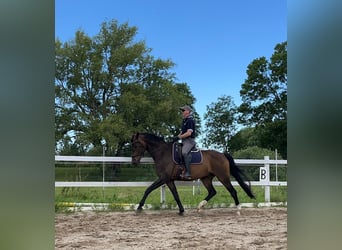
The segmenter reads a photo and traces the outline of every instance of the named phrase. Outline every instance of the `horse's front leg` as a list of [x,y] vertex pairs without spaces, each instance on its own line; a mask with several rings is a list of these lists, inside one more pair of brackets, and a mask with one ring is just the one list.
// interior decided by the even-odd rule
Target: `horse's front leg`
[[177,189],[174,183],[174,181],[171,181],[166,183],[172,193],[175,200],[176,201],[179,208],[179,214],[182,215],[183,215],[184,211],[184,209],[179,197]]
[[150,193],[154,190],[156,189],[165,183],[165,180],[161,178],[160,178],[157,180],[148,187],[145,192],[143,197],[139,203],[139,205],[137,209],[138,212],[141,212],[142,210],[143,205],[144,207],[145,201]]

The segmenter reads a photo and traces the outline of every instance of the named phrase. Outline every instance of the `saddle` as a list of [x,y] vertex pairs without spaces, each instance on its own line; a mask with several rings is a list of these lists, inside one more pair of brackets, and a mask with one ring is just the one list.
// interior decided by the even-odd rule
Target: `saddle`
[[[175,164],[180,165],[184,164],[182,158],[181,150],[182,144],[175,142],[174,144],[173,142],[172,153],[172,157]],[[191,162],[191,164],[202,164],[202,161],[203,159],[201,150],[194,146],[191,150],[192,157]]]

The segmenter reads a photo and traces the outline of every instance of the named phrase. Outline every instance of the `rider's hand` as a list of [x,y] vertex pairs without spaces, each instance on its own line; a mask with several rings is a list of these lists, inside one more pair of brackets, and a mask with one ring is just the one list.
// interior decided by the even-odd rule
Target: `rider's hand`
[[172,141],[173,143],[178,141],[180,138],[178,136],[174,136],[176,137],[173,137]]

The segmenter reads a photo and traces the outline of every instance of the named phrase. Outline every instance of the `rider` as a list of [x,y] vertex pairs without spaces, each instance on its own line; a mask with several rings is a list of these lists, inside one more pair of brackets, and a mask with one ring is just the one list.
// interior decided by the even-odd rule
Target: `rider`
[[182,112],[183,121],[181,131],[179,135],[178,136],[179,139],[182,139],[183,146],[182,147],[182,155],[184,160],[186,171],[185,175],[181,177],[187,179],[191,179],[191,160],[192,156],[191,154],[191,150],[195,145],[195,131],[195,122],[193,119],[192,114],[192,110],[190,106],[184,105],[186,106],[179,107]]

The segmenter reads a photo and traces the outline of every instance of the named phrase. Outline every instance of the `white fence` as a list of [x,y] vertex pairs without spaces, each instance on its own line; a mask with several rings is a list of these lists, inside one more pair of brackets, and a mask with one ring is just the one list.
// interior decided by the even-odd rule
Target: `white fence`
[[[122,163],[131,164],[131,157],[105,157],[89,156],[55,156],[55,162],[75,162],[92,163],[94,162],[103,163],[103,182],[69,182],[71,181],[63,182],[55,182],[55,187],[125,187],[137,187],[141,186],[146,187],[150,186],[154,182],[105,182],[104,173],[104,163]],[[287,160],[270,160],[269,156],[265,156],[263,160],[257,159],[235,159],[236,165],[255,166],[260,166],[259,177],[259,181],[251,181],[251,186],[264,186],[265,192],[265,202],[270,202],[270,186],[287,186],[287,181],[270,181],[270,165],[287,165]],[[184,186],[193,186],[193,193],[196,187],[199,187],[200,183],[199,180],[190,182],[188,181],[177,181],[175,185]],[[149,164],[154,163],[153,158],[145,158],[140,159],[142,164]],[[161,188],[161,203],[165,203],[165,184]],[[222,186],[222,183],[217,181],[213,182],[213,186]],[[232,185],[236,186],[240,185],[236,181],[232,181]]]

